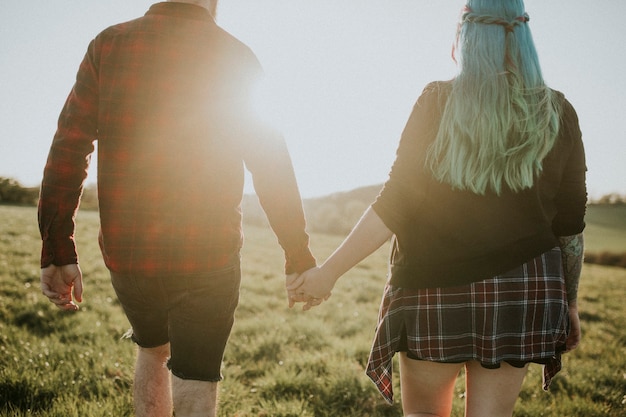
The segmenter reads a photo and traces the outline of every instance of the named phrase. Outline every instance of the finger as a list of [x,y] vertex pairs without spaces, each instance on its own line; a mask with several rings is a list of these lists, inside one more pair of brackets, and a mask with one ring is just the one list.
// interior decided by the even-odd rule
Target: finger
[[303,309],[306,311],[307,311],[319,305],[319,303],[313,302],[311,301],[306,303]]
[[300,274],[296,273],[292,273],[294,274],[290,274],[286,275],[285,280],[286,286],[292,283],[293,281],[297,279]]
[[47,297],[52,299],[53,298],[57,298],[61,295],[55,291],[52,291],[46,284],[42,284],[41,288],[42,294],[43,294]]
[[308,301],[308,297],[307,297],[300,295],[290,297],[292,298],[294,302],[306,302]]
[[566,341],[566,352],[569,352],[577,348],[579,344],[580,340],[580,338],[578,334],[572,334]]
[[308,298],[306,303],[303,307],[303,310],[306,311],[310,310],[313,307],[320,305],[324,300],[320,298]]
[[308,297],[304,296],[304,294],[297,294],[293,291],[288,291],[289,308],[291,308],[298,302],[303,302],[307,301]]
[[75,311],[79,310],[79,306],[72,302],[71,302],[61,305],[57,305],[58,308],[65,311]]
[[82,302],[83,288],[83,284],[82,279],[79,275],[74,281],[73,294],[75,300],[79,302]]
[[59,296],[52,297],[48,297],[50,301],[51,302],[57,306],[60,307],[64,306],[71,302],[68,298],[61,295],[57,295]]
[[41,291],[43,295],[44,295],[51,300],[50,301],[54,302],[56,301],[57,303],[62,302],[63,298],[64,298],[62,294],[58,292],[51,289],[48,283],[42,283],[41,286]]
[[308,301],[307,303],[303,305],[303,311],[307,311],[313,308],[314,307],[318,306],[320,303],[315,302],[311,301]]
[[568,352],[572,350],[576,347],[578,343],[578,339],[577,335],[573,334],[572,334],[567,338],[566,343],[566,351]]
[[306,301],[310,298],[312,298],[312,295],[311,295],[305,291],[303,287],[300,287],[294,290],[290,290],[293,295],[300,301]]
[[298,301],[307,301],[305,300],[309,298],[307,297],[306,297],[303,291],[299,290],[288,290],[287,292],[289,296],[297,300]]
[[291,282],[286,283],[286,287],[288,291],[293,291],[302,286],[305,281],[304,276],[304,274],[301,274],[294,278]]
[[323,298],[314,298],[310,301],[311,305],[316,306],[320,305],[324,300]]

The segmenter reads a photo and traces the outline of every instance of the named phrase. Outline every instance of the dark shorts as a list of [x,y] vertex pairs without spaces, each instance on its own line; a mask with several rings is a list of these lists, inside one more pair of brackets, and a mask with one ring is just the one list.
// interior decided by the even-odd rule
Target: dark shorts
[[396,352],[407,352],[407,356],[412,359],[448,363],[459,363],[469,361],[477,361],[487,368],[498,368],[503,361],[519,368],[530,362],[544,364],[544,389],[548,387],[552,378],[561,368],[560,355],[564,351],[569,326],[567,301],[561,266],[561,251],[555,248],[504,274],[482,281],[456,287],[423,289],[417,290],[388,286],[383,297],[377,329],[368,364],[367,373],[388,401],[393,399],[391,359]]
[[149,277],[121,274],[111,272],[112,283],[124,311],[132,327],[132,338],[140,347],[151,348],[170,343],[171,355],[168,365],[173,374],[182,379],[186,379],[217,382],[221,380],[221,365],[226,344],[230,334],[234,320],[234,313],[238,303],[241,274],[239,260],[237,263],[225,268],[205,273],[162,277]]

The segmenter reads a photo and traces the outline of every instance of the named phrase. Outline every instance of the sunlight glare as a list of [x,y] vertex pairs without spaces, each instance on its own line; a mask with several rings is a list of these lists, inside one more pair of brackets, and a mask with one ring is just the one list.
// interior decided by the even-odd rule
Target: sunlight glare
[[253,93],[252,102],[253,110],[258,118],[263,122],[268,124],[274,128],[282,131],[285,125],[287,116],[284,104],[284,90],[279,83],[266,77],[256,85],[255,91]]

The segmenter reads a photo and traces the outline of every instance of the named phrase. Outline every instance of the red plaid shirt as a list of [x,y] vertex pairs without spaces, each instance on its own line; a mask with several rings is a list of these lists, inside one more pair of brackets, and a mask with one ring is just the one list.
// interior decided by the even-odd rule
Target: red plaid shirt
[[206,9],[188,4],[169,2],[153,5],[144,17],[103,30],[91,43],[79,69],[76,82],[63,108],[44,172],[39,205],[39,223],[43,243],[41,266],[78,263],[74,241],[75,217],[94,144],[98,139],[98,186],[101,224],[100,243],[106,266],[119,273],[161,274],[205,271],[222,267],[238,258],[243,239],[240,206],[243,192],[244,166],[251,172],[257,194],[286,256],[286,273],[301,272],[316,264],[309,249],[301,201],[288,152],[282,136],[253,118],[249,103],[253,85],[262,72],[257,59],[247,47],[218,27]]

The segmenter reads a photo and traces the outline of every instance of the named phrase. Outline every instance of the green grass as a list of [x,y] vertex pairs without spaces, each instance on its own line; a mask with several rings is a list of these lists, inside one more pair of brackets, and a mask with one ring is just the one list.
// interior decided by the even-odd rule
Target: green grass
[[[225,379],[220,385],[220,417],[247,417],[402,416],[398,398],[394,406],[386,405],[364,373],[386,271],[387,247],[383,248],[347,274],[338,284],[332,297],[324,304],[309,312],[288,309],[283,285],[282,254],[274,236],[264,228],[246,227],[241,298],[234,329],[226,351],[223,369]],[[96,212],[79,213],[77,236],[85,282],[85,300],[77,314],[65,314],[57,310],[40,294],[38,258],[40,249],[35,209],[0,206],[0,416],[20,417],[25,416],[132,416],[131,388],[135,346],[122,336],[129,328],[112,291],[107,272],[102,263],[96,241],[98,222]],[[585,264],[580,291],[580,307],[584,335],[580,348],[564,357],[564,369],[555,379],[550,393],[541,391],[541,367],[532,365],[516,407],[516,416],[626,416],[626,310],[626,270]],[[339,244],[341,237],[312,235],[313,251],[321,261]],[[456,387],[453,417],[462,416],[464,390],[461,376]],[[400,396],[396,371],[395,392]]]
[[626,253],[626,205],[590,205],[587,210],[586,219],[587,226],[585,230],[585,243],[588,251],[596,253],[606,252],[619,253]]

